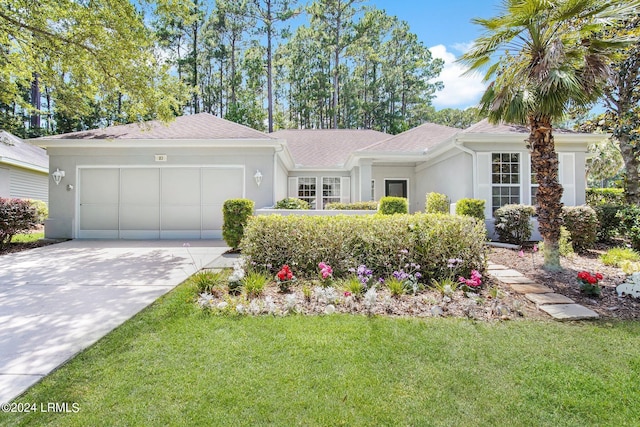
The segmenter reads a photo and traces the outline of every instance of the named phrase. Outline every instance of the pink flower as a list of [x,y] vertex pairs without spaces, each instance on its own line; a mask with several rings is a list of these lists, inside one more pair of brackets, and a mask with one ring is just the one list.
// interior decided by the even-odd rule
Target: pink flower
[[321,271],[321,275],[322,279],[326,279],[332,276],[333,271],[331,266],[321,261],[318,265]]
[[518,254],[519,257],[524,257],[524,251],[521,249]]
[[537,244],[534,244],[533,247],[533,252],[537,252],[538,251],[538,247]]
[[345,297],[348,297],[352,295],[351,292],[345,291],[344,294]]

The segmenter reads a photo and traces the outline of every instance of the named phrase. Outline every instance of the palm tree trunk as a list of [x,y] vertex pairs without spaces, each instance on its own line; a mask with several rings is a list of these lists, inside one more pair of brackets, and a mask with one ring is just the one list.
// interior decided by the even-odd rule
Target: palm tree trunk
[[529,147],[531,151],[532,170],[536,172],[539,185],[536,198],[538,203],[536,210],[538,218],[539,230],[544,242],[544,268],[550,270],[560,270],[559,250],[560,228],[562,224],[562,205],[561,200],[563,189],[558,180],[558,159],[555,149],[550,118],[530,116],[529,121],[530,126]]

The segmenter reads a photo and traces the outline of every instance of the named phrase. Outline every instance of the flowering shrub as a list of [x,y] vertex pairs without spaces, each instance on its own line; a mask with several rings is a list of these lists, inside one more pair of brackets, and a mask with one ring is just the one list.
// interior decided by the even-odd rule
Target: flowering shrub
[[471,273],[470,278],[466,278],[461,275],[458,280],[463,286],[465,286],[471,290],[477,290],[481,287],[482,283],[482,275],[476,270],[472,270]]
[[281,268],[276,275],[276,280],[280,288],[281,292],[287,292],[289,289],[291,283],[296,280],[289,266],[290,265],[285,264]]
[[364,290],[368,289],[371,282],[373,278],[373,271],[365,266],[367,265],[361,265],[356,269],[352,268],[348,270],[353,273],[356,273],[359,281],[363,286]]
[[402,282],[404,289],[409,292],[415,295],[420,288],[419,279],[421,279],[423,275],[419,272],[420,268],[420,265],[415,263],[408,263],[401,269],[393,272],[392,277]]
[[593,275],[586,271],[582,271],[578,273],[577,278],[580,288],[585,294],[593,296],[599,296],[601,292],[601,289],[599,285],[599,281],[603,279],[603,275],[600,273],[596,273]]

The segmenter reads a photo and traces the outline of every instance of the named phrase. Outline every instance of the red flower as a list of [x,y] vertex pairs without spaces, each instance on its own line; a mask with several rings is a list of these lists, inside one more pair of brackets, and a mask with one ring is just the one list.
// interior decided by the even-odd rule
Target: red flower
[[603,279],[603,275],[600,273],[596,273],[595,277],[597,278],[595,279],[601,280]]
[[282,269],[277,273],[277,278],[281,281],[288,281],[293,279],[293,274],[288,265],[283,265]]
[[596,278],[590,275],[589,276],[587,279],[588,283],[591,284],[595,284],[599,281]]

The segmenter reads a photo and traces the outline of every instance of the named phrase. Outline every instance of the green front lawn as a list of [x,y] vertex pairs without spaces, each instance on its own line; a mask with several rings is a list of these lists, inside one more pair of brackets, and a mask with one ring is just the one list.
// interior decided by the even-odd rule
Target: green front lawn
[[37,241],[44,238],[44,232],[39,232],[35,233],[17,234],[12,237],[11,243],[28,243]]
[[115,425],[245,425],[304,426],[364,425],[547,426],[634,425],[640,418],[640,324],[633,322],[563,324],[555,322],[516,321],[503,323],[479,323],[458,319],[402,319],[339,315],[324,317],[225,317],[204,315],[192,302],[194,289],[185,283],[32,388],[19,402],[76,402],[81,410],[77,413],[0,414],[0,425],[58,425],[62,426]]

